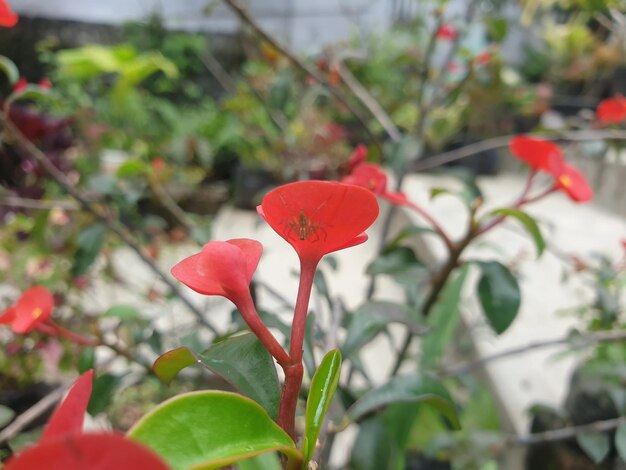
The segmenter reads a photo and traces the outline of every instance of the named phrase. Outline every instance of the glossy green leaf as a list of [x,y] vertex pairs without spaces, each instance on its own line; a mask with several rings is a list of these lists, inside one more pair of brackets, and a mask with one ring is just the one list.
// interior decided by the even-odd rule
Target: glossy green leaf
[[7,78],[10,85],[14,85],[19,79],[19,72],[15,63],[8,58],[4,56],[0,55],[0,69]]
[[281,462],[276,453],[266,453],[261,455],[248,459],[240,461],[237,465],[237,470],[282,470]]
[[265,453],[279,451],[298,459],[302,456],[291,439],[256,402],[237,394],[219,391],[204,391],[184,394],[164,402],[141,419],[128,433],[129,437],[148,446],[169,463],[174,470],[205,470],[214,469]]
[[114,394],[121,383],[123,377],[105,373],[96,377],[93,382],[91,396],[87,410],[89,414],[96,415],[102,412],[112,403]]
[[357,421],[371,412],[393,403],[402,402],[421,402],[431,404],[445,417],[449,420],[450,424],[456,429],[460,428],[459,420],[452,400],[447,390],[440,382],[426,377],[416,376],[395,376],[385,384],[368,392],[355,403],[348,411],[348,417],[353,421]]
[[85,273],[91,266],[96,259],[103,245],[106,231],[104,225],[98,223],[89,226],[80,232],[77,237],[76,241],[78,248],[74,256],[74,263],[72,267],[72,276],[76,277]]
[[204,365],[222,377],[244,394],[256,401],[275,419],[278,414],[278,408],[280,397],[280,389],[274,360],[253,333],[246,333],[231,336],[222,341],[214,344],[208,349],[197,356]]
[[399,246],[386,251],[386,252],[377,257],[367,268],[367,274],[374,275],[386,274],[391,275],[404,273],[417,265],[418,266],[422,266],[422,264],[417,258],[415,254],[411,248],[403,246]]
[[458,324],[460,314],[459,309],[462,289],[470,267],[466,265],[461,268],[460,272],[451,276],[443,289],[428,318],[428,323],[431,330],[423,339],[421,344],[422,352],[421,362],[423,366],[428,367],[435,366],[441,357],[446,347],[451,340]]
[[490,325],[497,334],[500,334],[507,330],[517,316],[521,302],[521,293],[517,280],[507,267],[496,261],[478,262],[481,270],[481,276],[477,288],[478,296],[484,312]]
[[616,432],[615,437],[615,445],[619,455],[622,461],[626,463],[626,423],[619,426]]
[[608,434],[601,432],[584,432],[576,435],[576,440],[579,445],[591,460],[596,464],[601,463],[609,455],[611,444],[610,439]]
[[0,405],[0,429],[1,429],[11,422],[15,415],[15,412],[10,408],[6,406]]
[[315,450],[317,440],[326,414],[330,405],[338,384],[342,360],[340,351],[336,349],[326,354],[312,379],[306,407],[306,424],[305,435],[303,445],[303,452],[306,463],[311,459]]
[[152,369],[155,374],[163,383],[168,384],[174,379],[181,370],[192,365],[200,363],[200,361],[190,349],[185,347],[180,347],[167,352],[158,357],[154,363]]
[[538,257],[541,256],[545,248],[545,241],[539,228],[535,220],[528,214],[518,209],[510,208],[504,208],[500,209],[497,209],[491,212],[491,214],[497,216],[512,217],[519,221],[531,236],[536,246]]
[[110,308],[104,313],[103,317],[113,317],[118,318],[122,320],[136,320],[140,318],[139,311],[134,307],[126,305],[117,305]]
[[346,357],[357,351],[375,337],[391,323],[400,323],[406,326],[412,333],[417,334],[423,333],[423,328],[410,319],[410,310],[404,305],[392,302],[382,301],[371,301],[362,305],[353,313],[349,317],[350,321],[347,331],[346,338],[342,347],[342,352]]

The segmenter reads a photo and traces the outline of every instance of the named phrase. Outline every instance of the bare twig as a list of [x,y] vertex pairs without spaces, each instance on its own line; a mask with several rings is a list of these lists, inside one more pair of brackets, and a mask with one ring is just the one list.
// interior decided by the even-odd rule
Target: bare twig
[[127,228],[118,221],[113,219],[90,201],[71,183],[63,173],[52,164],[44,153],[24,136],[20,131],[8,118],[8,109],[5,104],[4,113],[0,114],[0,122],[13,142],[32,158],[36,160],[64,191],[77,201],[83,208],[106,226],[110,231],[114,233],[137,254],[140,258],[155,274],[159,276],[170,289],[188,308],[197,318],[199,322],[217,335],[218,331],[203,315],[182,293],[177,285],[156,264],[146,253],[135,240],[133,235],[129,232]]
[[23,198],[16,196],[8,195],[0,198],[0,206],[5,206],[24,209],[45,210],[60,209],[73,211],[80,210],[80,207],[72,201],[58,200],[40,200],[27,198]]
[[605,331],[595,332],[585,335],[573,336],[569,334],[564,337],[546,340],[535,341],[487,356],[481,357],[458,364],[443,368],[439,374],[443,376],[457,375],[465,373],[491,362],[526,353],[541,349],[559,346],[568,343],[577,348],[589,347],[601,343],[626,341],[626,331]]
[[[486,151],[507,147],[510,140],[517,134],[511,134],[487,139],[477,142],[446,152],[439,154],[424,160],[421,160],[412,165],[411,171],[416,172],[424,171]],[[554,134],[528,133],[527,136],[541,138],[546,140],[567,142],[601,140],[626,140],[626,131],[616,130],[582,130],[578,131],[566,131]]]
[[552,442],[565,440],[573,438],[580,434],[592,432],[604,432],[614,430],[626,423],[626,416],[593,422],[588,424],[568,427],[520,436],[512,436],[506,439],[504,444],[508,444],[525,446],[534,445],[547,442]]
[[64,383],[53,390],[32,406],[18,416],[5,428],[0,433],[0,444],[6,442],[19,434],[20,432],[45,413],[53,406],[61,400],[69,388],[72,383]]
[[401,137],[401,133],[387,112],[382,107],[378,101],[370,94],[366,88],[362,86],[346,66],[342,62],[339,68],[339,74],[342,80],[347,87],[361,102],[369,111],[381,125],[390,138],[394,141],[399,141]]
[[263,29],[242,5],[239,0],[223,0],[239,18],[244,23],[250,27],[261,39],[265,41],[289,60],[290,63],[305,74],[312,77],[319,83],[325,87],[333,98],[347,109],[352,114],[363,129],[374,142],[377,140],[369,127],[367,120],[350,102],[337,87],[332,86],[322,75],[299,59],[285,47],[279,43]]

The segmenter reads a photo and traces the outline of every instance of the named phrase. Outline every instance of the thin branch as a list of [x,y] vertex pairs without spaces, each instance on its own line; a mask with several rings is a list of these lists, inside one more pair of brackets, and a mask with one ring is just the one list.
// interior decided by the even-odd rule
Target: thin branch
[[334,99],[344,106],[355,118],[363,129],[373,141],[377,140],[369,127],[366,119],[350,102],[341,92],[338,88],[331,85],[322,75],[299,59],[286,48],[279,43],[263,29],[242,5],[239,0],[223,0],[240,19],[244,23],[250,27],[261,39],[265,41],[289,60],[290,63],[305,74],[312,77],[326,89]]
[[5,104],[4,113],[0,114],[0,122],[14,143],[26,153],[37,161],[62,189],[79,203],[83,208],[106,226],[110,231],[114,233],[140,257],[145,264],[153,271],[188,308],[197,318],[200,323],[217,335],[219,334],[216,328],[204,318],[202,312],[182,294],[177,284],[172,281],[167,274],[158,267],[152,258],[150,258],[135,240],[134,237],[122,223],[113,219],[87,199],[67,178],[61,171],[52,164],[44,153],[23,135],[20,131],[8,118],[8,109]]
[[56,200],[40,200],[27,198],[23,198],[16,196],[8,195],[0,198],[0,206],[5,206],[24,209],[45,210],[62,209],[72,211],[80,210],[80,206],[72,201]]
[[580,434],[592,432],[604,432],[616,429],[626,423],[626,416],[593,422],[588,424],[568,427],[520,436],[512,436],[506,439],[504,445],[508,444],[524,446],[534,445],[542,443],[560,441],[573,438]]
[[390,138],[394,141],[399,141],[401,137],[401,133],[389,115],[380,104],[354,76],[344,63],[339,63],[339,74],[342,80],[347,87],[361,102],[369,111],[372,116],[378,121]]
[[32,406],[18,416],[5,428],[0,433],[0,444],[8,441],[19,434],[24,429],[41,416],[61,400],[69,388],[72,383],[64,383],[53,390]]
[[587,335],[574,336],[570,334],[560,338],[530,342],[530,343],[486,356],[447,367],[445,367],[440,371],[440,375],[444,376],[457,375],[462,374],[483,366],[488,363],[537,350],[559,346],[565,344],[570,344],[578,348],[589,347],[598,344],[612,342],[626,341],[626,331],[603,331],[591,333]]
[[[427,170],[480,153],[491,150],[508,147],[510,139],[518,134],[511,134],[487,139],[477,142],[421,160],[412,165],[411,171],[418,172]],[[602,140],[626,140],[626,131],[616,130],[581,130],[579,131],[566,131],[554,134],[529,133],[525,135],[546,140],[568,142]]]

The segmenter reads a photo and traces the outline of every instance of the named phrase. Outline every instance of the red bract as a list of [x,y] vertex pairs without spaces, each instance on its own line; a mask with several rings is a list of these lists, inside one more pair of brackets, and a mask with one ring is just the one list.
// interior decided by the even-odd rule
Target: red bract
[[80,376],[76,381],[63,401],[56,409],[50,419],[42,435],[40,442],[42,442],[72,434],[80,434],[83,428],[84,418],[91,394],[94,371],[90,370]]
[[476,64],[481,65],[485,65],[491,61],[492,56],[490,52],[486,51],[479,54],[475,57],[475,60]]
[[10,324],[15,333],[24,334],[30,332],[40,324],[49,318],[54,307],[54,300],[52,294],[46,287],[40,286],[34,286],[23,293],[16,303],[0,314],[0,324]]
[[453,25],[448,24],[444,24],[439,27],[436,33],[437,39],[452,40],[456,39],[458,33],[456,29]]
[[552,173],[555,179],[555,187],[563,191],[575,202],[586,202],[592,199],[593,195],[593,191],[589,185],[584,175],[576,168],[564,162],[552,169]]
[[41,89],[44,90],[51,90],[52,88],[52,83],[48,77],[45,77],[41,79],[38,84]]
[[384,198],[393,204],[398,205],[405,205],[408,201],[405,195],[400,192],[389,192],[387,189],[387,177],[383,170],[378,165],[366,163],[361,163],[354,168],[351,173],[342,179],[343,183],[359,186],[367,189],[376,195]]
[[368,154],[368,150],[366,146],[360,143],[353,151],[348,161],[348,171],[351,171],[358,165],[365,162]]
[[27,88],[28,84],[28,82],[25,77],[20,77],[13,87],[13,91],[14,93],[18,93],[22,91]]
[[5,470],[122,470],[134,470],[138,469],[155,470],[169,470],[169,466],[160,459],[155,453],[143,445],[119,435],[99,433],[97,434],[83,434],[67,436],[61,439],[56,439],[28,448],[17,456],[9,461]]
[[563,161],[563,157],[560,148],[552,142],[520,135],[512,138],[509,144],[510,150],[512,154],[529,165],[533,169],[549,172],[552,167],[559,166]]
[[16,25],[18,21],[18,15],[14,13],[8,3],[4,0],[0,0],[0,26],[10,28]]
[[195,291],[205,295],[216,295],[228,298],[235,303],[235,299],[248,292],[250,282],[260,259],[263,249],[261,244],[257,241],[249,239],[234,239],[226,241],[213,241],[206,244],[200,253],[191,256],[181,261],[172,268],[172,275],[177,279]]
[[379,210],[375,197],[368,191],[359,187],[342,183],[322,181],[302,181],[281,186],[266,194],[261,205],[257,207],[258,212],[279,235],[292,245],[303,262],[316,263],[326,254],[362,243],[368,238],[364,231],[375,221]]
[[599,121],[604,124],[620,123],[626,119],[626,98],[620,94],[619,94],[614,97],[601,101],[597,108],[596,113]]

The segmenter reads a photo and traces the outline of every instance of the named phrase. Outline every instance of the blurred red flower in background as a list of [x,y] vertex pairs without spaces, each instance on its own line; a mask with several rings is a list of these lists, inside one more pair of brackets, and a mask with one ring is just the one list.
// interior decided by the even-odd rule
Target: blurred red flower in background
[[34,329],[40,324],[49,318],[52,313],[54,306],[54,299],[52,294],[46,287],[40,286],[34,286],[23,293],[13,305],[0,314],[0,324],[9,324],[15,333],[23,334],[28,333]]
[[623,95],[619,94],[614,97],[606,99],[600,102],[597,108],[596,113],[599,121],[604,124],[613,124],[620,123],[626,119],[626,99]]
[[10,28],[16,25],[18,21],[18,15],[13,12],[9,4],[4,0],[0,0],[0,26]]

